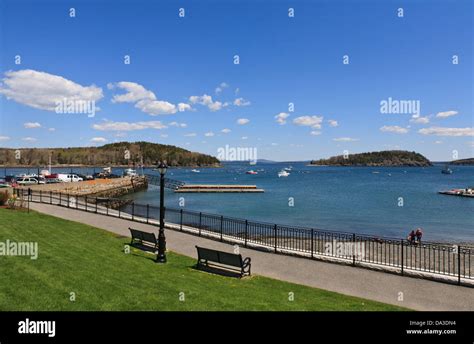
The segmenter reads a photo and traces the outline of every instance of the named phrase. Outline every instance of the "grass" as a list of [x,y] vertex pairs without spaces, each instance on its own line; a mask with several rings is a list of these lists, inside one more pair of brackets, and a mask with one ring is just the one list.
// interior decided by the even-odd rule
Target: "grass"
[[[39,253],[37,261],[28,257],[10,256],[0,256],[0,310],[66,310],[70,311],[91,310],[169,310],[173,311],[224,310],[280,310],[284,311],[309,310],[325,310],[377,311],[402,310],[402,308],[327,291],[289,283],[259,276],[241,279],[212,274],[195,270],[195,259],[169,252],[167,264],[163,265],[154,263],[151,255],[134,250],[127,255],[122,248],[130,240],[96,228],[35,212],[28,213],[16,210],[0,209],[0,242],[11,241],[38,241]],[[70,301],[71,293],[75,293],[75,301]],[[294,301],[289,300],[289,293],[293,293]],[[184,301],[179,300],[184,294]]]

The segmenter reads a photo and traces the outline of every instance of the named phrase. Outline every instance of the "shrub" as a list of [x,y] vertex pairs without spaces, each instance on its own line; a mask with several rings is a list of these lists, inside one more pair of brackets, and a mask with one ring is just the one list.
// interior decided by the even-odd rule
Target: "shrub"
[[9,197],[9,196],[8,192],[0,192],[0,206],[1,206],[5,205]]

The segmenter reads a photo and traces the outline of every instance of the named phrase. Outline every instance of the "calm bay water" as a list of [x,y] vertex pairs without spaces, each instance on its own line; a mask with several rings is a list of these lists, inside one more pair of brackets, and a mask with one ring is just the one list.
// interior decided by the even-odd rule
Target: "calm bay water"
[[[193,173],[188,169],[171,169],[166,176],[190,183],[245,184],[254,184],[266,190],[263,194],[236,193],[230,194],[211,193],[207,194],[176,194],[169,190],[166,196],[166,205],[178,208],[180,197],[184,197],[185,208],[236,217],[285,224],[305,226],[316,228],[398,237],[406,237],[410,229],[420,227],[424,228],[424,239],[436,241],[465,241],[474,242],[474,199],[449,196],[437,194],[439,190],[474,186],[474,167],[453,167],[453,175],[441,175],[441,166],[421,168],[315,167],[300,163],[262,163],[255,166],[239,163],[228,163],[219,169],[200,169],[201,173]],[[145,192],[140,192],[134,195],[137,202],[159,204],[159,192],[157,187],[151,187]],[[277,174],[283,167],[293,166],[290,176],[285,178],[278,178]],[[248,175],[244,172],[250,169],[259,170],[257,175]],[[289,206],[289,197],[294,198],[294,207]],[[399,197],[403,197],[403,206],[399,207]]]
[[[192,173],[190,169],[168,169],[167,177],[191,183],[226,184],[255,184],[259,187],[265,189],[265,193],[241,193],[177,194],[170,190],[166,190],[166,206],[179,208],[179,198],[184,196],[185,208],[229,216],[276,223],[305,226],[316,228],[404,238],[411,229],[421,226],[424,230],[424,239],[431,241],[474,242],[474,199],[441,195],[436,192],[441,190],[474,186],[474,167],[470,166],[451,167],[454,172],[451,176],[441,174],[441,166],[422,168],[316,167],[308,166],[301,162],[293,163],[260,163],[254,167],[243,163],[225,163],[223,168],[201,168],[199,173]],[[159,205],[159,188],[151,185],[148,190],[126,196],[134,199],[138,203]],[[293,169],[290,176],[285,178],[278,178],[277,173],[283,168],[291,165]],[[244,173],[250,169],[257,170],[259,175],[248,175]],[[75,172],[92,173],[92,169],[74,169]],[[25,172],[21,170],[9,170],[7,174]],[[289,197],[294,198],[294,206],[289,206]],[[403,206],[399,206],[399,197],[403,198]],[[70,169],[58,169],[54,172],[67,171]],[[121,174],[122,169],[115,169],[115,173]],[[146,169],[144,173],[156,173]],[[31,168],[29,172],[37,172]]]

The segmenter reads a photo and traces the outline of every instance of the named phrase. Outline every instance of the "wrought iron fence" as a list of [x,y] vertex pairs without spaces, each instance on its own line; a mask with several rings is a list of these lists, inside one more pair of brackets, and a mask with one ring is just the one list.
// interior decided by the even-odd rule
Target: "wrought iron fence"
[[[425,242],[413,244],[404,239],[381,237],[344,232],[328,231],[319,229],[275,224],[229,217],[189,210],[166,207],[165,220],[168,226],[172,224],[175,229],[223,241],[230,241],[251,248],[262,248],[280,253],[297,254],[313,258],[329,258],[355,265],[386,267],[402,274],[407,270],[446,276],[457,279],[459,285],[462,279],[474,279],[473,265],[474,261],[474,247],[443,243]],[[17,195],[28,201],[57,205],[65,207],[157,225],[159,220],[159,207],[150,205],[139,204],[129,200],[72,195],[58,192],[37,190],[17,189]]]

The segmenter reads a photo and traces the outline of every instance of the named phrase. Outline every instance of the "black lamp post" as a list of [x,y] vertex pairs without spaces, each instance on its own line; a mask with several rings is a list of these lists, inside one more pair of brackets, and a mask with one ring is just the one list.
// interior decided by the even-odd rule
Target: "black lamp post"
[[164,198],[164,177],[166,173],[168,167],[165,162],[160,162],[158,166],[158,170],[160,174],[160,225],[158,239],[158,249],[157,262],[162,263],[166,263],[166,240],[164,232],[164,219],[165,215]]

